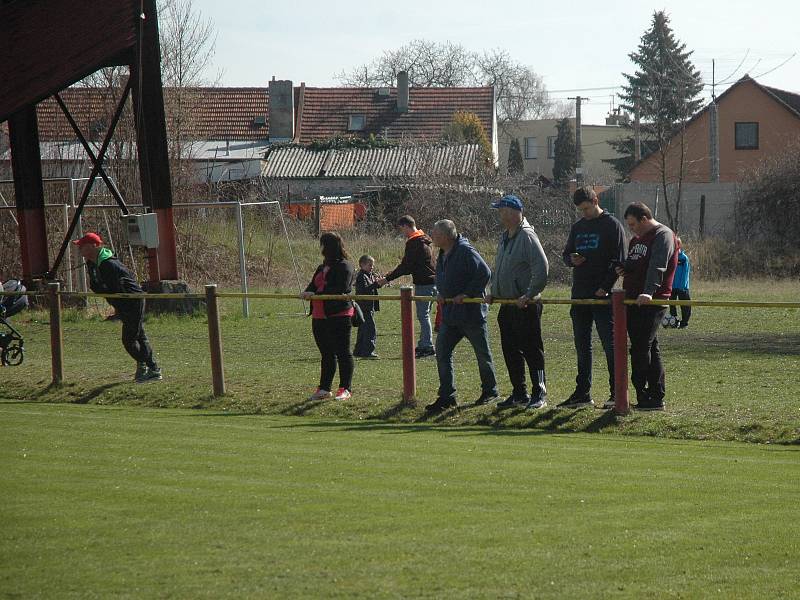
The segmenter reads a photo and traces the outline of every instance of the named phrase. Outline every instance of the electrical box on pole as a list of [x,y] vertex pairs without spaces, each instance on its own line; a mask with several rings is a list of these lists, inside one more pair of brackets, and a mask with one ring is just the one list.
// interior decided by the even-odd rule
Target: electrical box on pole
[[131,214],[123,217],[123,223],[125,231],[127,235],[128,243],[132,246],[143,246],[152,249],[159,248],[158,223],[156,213],[147,213],[145,214]]

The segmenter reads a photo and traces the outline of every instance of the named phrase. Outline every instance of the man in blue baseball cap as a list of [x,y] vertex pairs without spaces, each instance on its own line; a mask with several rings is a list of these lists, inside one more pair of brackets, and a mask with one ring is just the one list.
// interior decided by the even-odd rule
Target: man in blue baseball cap
[[[490,283],[490,292],[486,299],[489,303],[498,298],[515,300],[515,304],[503,304],[499,310],[498,319],[503,353],[513,390],[508,398],[498,403],[498,408],[509,408],[515,406],[524,406],[529,409],[540,409],[547,405],[545,378],[544,350],[541,329],[542,304],[536,301],[547,284],[549,264],[535,230],[524,217],[522,201],[516,195],[505,195],[491,205],[498,210],[500,224],[504,230],[499,241],[495,264]],[[529,396],[526,380],[525,370],[526,362],[530,373],[532,388]]]

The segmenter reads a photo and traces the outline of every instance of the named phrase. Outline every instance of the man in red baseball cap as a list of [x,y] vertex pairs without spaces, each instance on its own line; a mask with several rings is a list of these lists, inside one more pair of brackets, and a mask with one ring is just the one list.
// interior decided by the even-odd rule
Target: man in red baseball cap
[[[143,294],[144,290],[140,286],[133,275],[113,254],[111,250],[105,247],[99,234],[90,232],[72,242],[77,245],[80,255],[85,259],[90,281],[90,287],[95,293],[108,294],[126,293]],[[107,298],[108,303],[113,306],[122,323],[122,341],[126,351],[138,362],[134,378],[138,384],[162,379],[162,374],[153,357],[153,352],[143,327],[144,307],[144,299]]]

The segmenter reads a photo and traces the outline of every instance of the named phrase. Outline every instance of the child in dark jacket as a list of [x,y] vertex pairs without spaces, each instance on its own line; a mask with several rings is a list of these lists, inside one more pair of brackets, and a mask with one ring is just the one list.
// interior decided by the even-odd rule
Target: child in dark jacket
[[[353,356],[366,359],[377,359],[376,348],[377,332],[374,318],[375,312],[380,310],[378,300],[371,301],[359,301],[358,303],[364,315],[364,323],[359,327]],[[373,273],[375,262],[374,258],[368,255],[363,255],[359,260],[360,269],[356,278],[356,295],[378,295],[378,290],[381,286],[379,280],[380,278]]]

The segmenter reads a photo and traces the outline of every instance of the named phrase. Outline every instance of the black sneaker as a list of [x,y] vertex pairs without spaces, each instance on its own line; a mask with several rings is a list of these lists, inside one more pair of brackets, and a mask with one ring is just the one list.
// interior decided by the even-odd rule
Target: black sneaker
[[430,356],[435,356],[435,349],[431,347],[432,348],[424,348],[415,350],[415,358],[422,358]]
[[678,325],[679,330],[680,329],[687,328],[688,326],[688,321],[680,321]]
[[543,393],[532,397],[526,406],[526,410],[536,410],[544,408],[547,406],[547,394]]
[[425,408],[426,413],[431,414],[441,413],[449,408],[455,407],[457,406],[457,402],[455,398],[447,399],[438,398],[434,403],[428,404]]
[[652,402],[644,403],[639,403],[633,407],[635,410],[644,412],[659,411],[664,411],[665,407],[663,402],[656,402]]
[[613,409],[615,406],[615,398],[612,394],[604,403],[602,406],[602,409],[607,410]]
[[492,402],[496,400],[498,396],[496,393],[482,393],[480,397],[475,401],[474,405],[479,406],[487,404]]
[[568,399],[558,404],[555,408],[574,409],[592,406],[595,405],[589,393],[580,393],[576,391],[572,393]]
[[139,383],[143,382],[148,370],[147,363],[138,363],[137,366],[134,377],[135,382]]
[[497,403],[497,409],[506,409],[516,407],[521,407],[527,405],[531,398],[527,394],[523,395],[512,394],[504,400]]
[[141,378],[137,378],[136,381],[138,383],[148,383],[154,381],[159,381],[163,379],[162,373],[160,367],[155,367],[153,368],[147,368],[146,372]]

